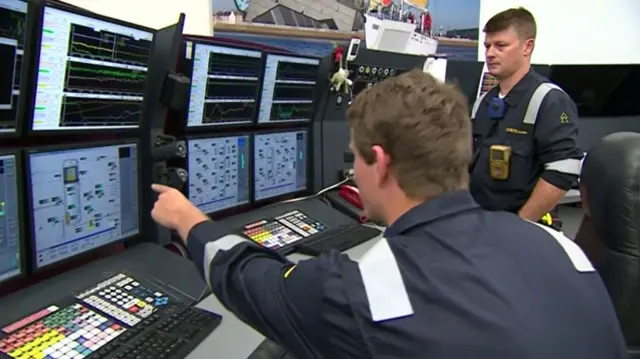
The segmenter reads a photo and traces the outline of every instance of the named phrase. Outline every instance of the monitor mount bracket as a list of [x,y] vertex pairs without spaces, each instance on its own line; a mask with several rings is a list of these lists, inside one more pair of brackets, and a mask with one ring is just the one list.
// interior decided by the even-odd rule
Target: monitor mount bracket
[[[185,158],[187,150],[185,141],[179,141],[175,137],[164,134],[158,134],[155,138],[151,153],[154,164],[154,173],[157,181],[162,184],[181,190],[187,182],[188,177],[188,173],[184,168],[166,166],[166,162],[177,158]],[[175,111],[180,111],[186,108],[188,102],[190,79],[182,74],[172,72],[168,72],[165,78],[160,96],[160,102],[169,109]]]
[[166,161],[178,158],[184,158],[186,155],[186,145],[185,141],[180,141],[171,135],[161,134],[156,137],[154,145],[151,152],[153,161],[156,165],[155,171],[157,180],[160,184],[164,184],[180,190],[185,184],[188,178],[188,173],[185,169],[177,167],[167,167],[165,164]]

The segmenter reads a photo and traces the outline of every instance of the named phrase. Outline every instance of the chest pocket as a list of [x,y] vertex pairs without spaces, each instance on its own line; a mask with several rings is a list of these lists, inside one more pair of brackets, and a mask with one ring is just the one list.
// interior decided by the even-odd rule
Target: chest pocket
[[[503,133],[499,136],[491,137],[486,139],[482,142],[477,161],[474,171],[482,171],[487,181],[485,185],[490,188],[501,190],[514,191],[519,191],[526,188],[534,173],[535,157],[533,140],[530,135],[520,135]],[[509,175],[507,179],[503,180],[496,180],[492,178],[490,174],[490,148],[494,145],[510,146],[511,150],[511,156],[509,162]]]

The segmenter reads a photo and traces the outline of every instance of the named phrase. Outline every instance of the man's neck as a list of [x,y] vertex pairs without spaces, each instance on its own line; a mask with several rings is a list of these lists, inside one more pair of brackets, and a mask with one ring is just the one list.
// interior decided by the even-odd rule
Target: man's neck
[[512,90],[519,81],[527,75],[530,70],[530,65],[528,64],[517,71],[510,76],[506,78],[502,79],[498,79],[498,82],[500,91],[500,95],[505,96]]
[[394,203],[390,203],[386,206],[385,223],[389,226],[398,220],[401,216],[415,207],[425,202],[421,201],[408,199],[404,199]]

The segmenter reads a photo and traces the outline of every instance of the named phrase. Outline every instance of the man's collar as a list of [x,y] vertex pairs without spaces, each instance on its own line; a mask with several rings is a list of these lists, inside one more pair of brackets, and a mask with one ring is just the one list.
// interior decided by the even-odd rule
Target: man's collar
[[422,225],[435,220],[471,209],[478,208],[479,206],[472,197],[468,190],[461,190],[451,193],[443,194],[417,206],[411,209],[405,213],[386,229],[385,236],[392,236],[401,234],[412,228]]
[[[511,107],[515,107],[519,102],[527,93],[530,89],[532,81],[534,80],[536,76],[540,76],[531,68],[528,73],[512,88],[504,99],[505,103]],[[499,85],[498,88],[498,94],[499,92]]]

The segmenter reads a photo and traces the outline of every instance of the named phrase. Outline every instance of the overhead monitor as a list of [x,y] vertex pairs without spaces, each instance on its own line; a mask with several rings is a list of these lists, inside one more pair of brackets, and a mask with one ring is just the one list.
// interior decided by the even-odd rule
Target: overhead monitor
[[24,49],[24,45],[26,25],[27,2],[19,0],[0,0],[0,44],[0,134],[7,133],[15,133],[17,125],[17,108],[20,91],[20,79]]
[[139,232],[138,152],[136,143],[124,143],[104,146],[29,151],[28,156],[28,191],[30,198],[33,262],[36,269],[85,253],[102,246],[131,237]]
[[264,73],[258,120],[259,124],[290,122],[309,122],[313,117],[316,83],[320,61],[316,58],[284,55],[267,54]]
[[191,47],[193,64],[191,89],[187,120],[187,127],[217,126],[226,125],[253,124],[256,114],[263,63],[261,51],[250,50],[226,46],[221,46],[195,41]]
[[0,156],[0,283],[8,280],[22,274],[22,249],[24,239],[21,232],[22,225],[21,220],[19,186],[19,162],[15,154],[2,153]]
[[259,201],[302,191],[308,188],[308,163],[309,142],[307,130],[297,130],[293,131],[277,132],[255,134],[254,139],[254,166],[254,200]]
[[152,30],[125,23],[58,4],[49,3],[44,7],[38,59],[36,63],[36,92],[31,129],[35,131],[121,130],[139,127],[146,75],[153,35]]
[[210,214],[250,203],[250,174],[249,170],[250,140],[248,135],[201,138],[193,138],[188,140],[188,196],[190,201],[205,213]]

